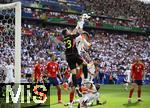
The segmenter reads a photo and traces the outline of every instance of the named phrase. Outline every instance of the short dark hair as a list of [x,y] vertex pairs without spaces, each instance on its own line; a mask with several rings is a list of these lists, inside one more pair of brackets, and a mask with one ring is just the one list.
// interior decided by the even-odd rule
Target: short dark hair
[[86,32],[81,33],[88,36],[89,36],[89,33],[85,31]]
[[63,29],[65,30],[62,30],[62,35],[65,36],[67,31],[67,29]]

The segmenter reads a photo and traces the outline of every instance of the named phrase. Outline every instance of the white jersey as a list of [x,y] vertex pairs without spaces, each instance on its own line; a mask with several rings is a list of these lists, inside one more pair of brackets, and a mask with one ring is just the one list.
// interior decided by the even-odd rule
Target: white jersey
[[131,70],[126,70],[124,74],[126,78],[124,79],[128,82],[130,82],[131,78]]
[[76,37],[75,42],[76,40],[76,45],[79,55],[81,55],[81,52],[85,52],[85,49],[88,49],[91,44],[90,43],[86,41],[85,37],[81,36],[83,35],[78,35],[80,36]]
[[13,71],[14,67],[13,64],[9,64],[11,65],[6,65],[5,67],[5,71],[6,75],[13,75]]
[[5,68],[4,72],[5,71],[6,78],[4,82],[5,83],[9,83],[14,82],[14,78],[13,73],[14,68],[13,64],[9,64],[11,65],[6,65]]
[[[81,103],[85,103],[88,107],[89,106],[95,101],[99,100],[99,91],[98,93],[94,84],[92,84],[93,86],[91,90],[93,90],[93,92],[89,92],[85,94],[83,94],[83,95],[79,100],[79,101],[81,108],[85,106]],[[90,89],[89,87],[91,86],[87,85],[86,87]]]
[[83,26],[85,22],[84,23],[84,19],[82,19],[78,21],[77,24],[76,29],[83,29]]

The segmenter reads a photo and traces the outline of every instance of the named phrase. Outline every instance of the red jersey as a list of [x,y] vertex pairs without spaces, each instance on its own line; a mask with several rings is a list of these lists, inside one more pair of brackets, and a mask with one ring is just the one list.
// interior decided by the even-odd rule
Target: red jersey
[[54,62],[50,61],[52,62],[48,62],[47,67],[48,76],[54,78],[58,77],[57,76],[57,72],[59,71],[59,67],[58,63]]
[[34,78],[36,79],[40,79],[41,75],[41,67],[39,63],[35,65],[34,68]]
[[82,69],[81,68],[77,74],[76,75],[77,80],[78,79],[81,78],[82,73]]
[[137,63],[139,64],[136,63],[132,65],[131,76],[133,80],[142,80],[144,72],[144,64],[142,63]]
[[69,79],[70,75],[70,70],[68,69],[66,69],[64,73],[64,77],[67,79]]

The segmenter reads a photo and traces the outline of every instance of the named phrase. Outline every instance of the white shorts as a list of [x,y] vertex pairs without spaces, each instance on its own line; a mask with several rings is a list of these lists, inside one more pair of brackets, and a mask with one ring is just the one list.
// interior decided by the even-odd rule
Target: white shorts
[[92,62],[91,64],[88,64],[87,67],[89,72],[88,77],[89,80],[92,81],[93,81],[95,72],[95,66]]

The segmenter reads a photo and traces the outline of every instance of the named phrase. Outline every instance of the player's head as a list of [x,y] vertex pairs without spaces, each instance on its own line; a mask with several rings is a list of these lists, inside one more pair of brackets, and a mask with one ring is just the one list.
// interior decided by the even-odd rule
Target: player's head
[[42,64],[44,62],[44,58],[38,58],[37,61],[37,63]]
[[136,63],[139,63],[140,61],[139,57],[138,59],[137,57],[135,60]]
[[62,30],[62,35],[65,36],[70,34],[70,31],[66,28]]
[[51,60],[54,61],[56,61],[56,55],[54,54],[51,55]]
[[100,60],[97,58],[95,58],[94,61],[95,64],[99,64]]
[[82,31],[81,35],[84,36],[86,40],[89,40],[90,38],[90,34],[88,32],[84,31]]
[[87,88],[91,88],[91,87],[93,84],[93,82],[88,80],[84,80],[84,84]]
[[134,59],[135,63],[139,63],[140,61],[140,57],[137,53],[135,56],[135,61]]

